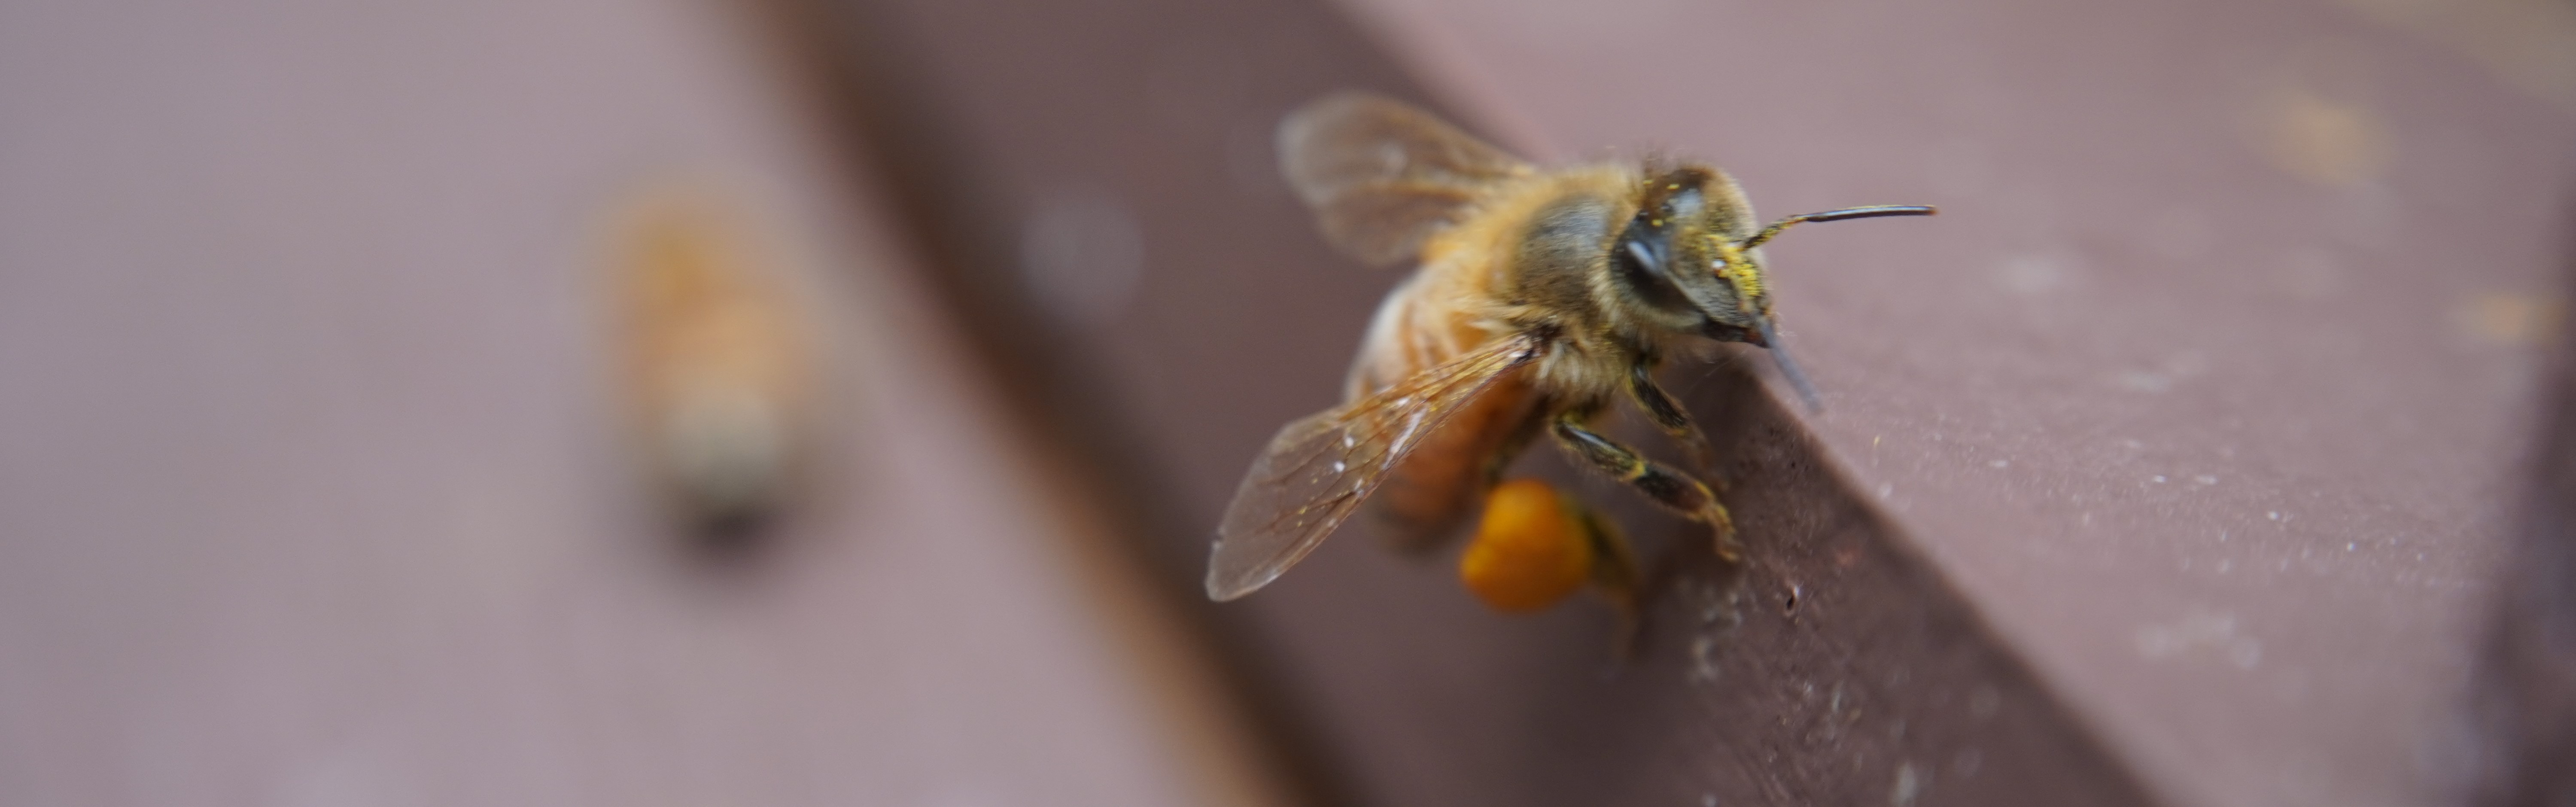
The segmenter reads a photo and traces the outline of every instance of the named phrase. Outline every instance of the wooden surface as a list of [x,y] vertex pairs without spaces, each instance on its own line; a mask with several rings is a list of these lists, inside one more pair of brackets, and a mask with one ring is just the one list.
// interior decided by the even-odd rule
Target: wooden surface
[[[1014,430],[870,192],[794,93],[758,20],[722,3],[544,1],[424,5],[10,3],[0,14],[0,313],[0,801],[15,804],[579,804],[1182,805],[1274,803],[1186,645],[1144,605],[1089,506],[1067,500]],[[674,181],[732,219],[819,332],[823,430],[807,494],[763,545],[721,560],[690,550],[664,516],[619,429],[615,213]]]
[[[2457,798],[2468,761],[2458,717],[2531,440],[2537,359],[2560,301],[2576,94],[2536,92],[2497,39],[2444,33],[2493,24],[2503,5],[2416,25],[2363,3],[2192,3],[2053,8],[2007,2],[1945,7],[1616,4],[1573,16],[1420,0],[1360,3],[1443,84],[1489,102],[1564,154],[1649,142],[1722,160],[1771,214],[1881,201],[1940,204],[1939,220],[1802,229],[1771,250],[1790,336],[1826,391],[1830,414],[1807,420],[1836,463],[2129,763],[2174,804],[2433,804]],[[2576,47],[2576,14],[2526,20],[2522,36]]]
[[[1942,218],[1804,228],[1772,250],[1789,335],[1828,393],[1824,417],[1765,414],[1722,372],[1690,396],[1703,417],[1738,413],[1740,494],[1739,510],[1773,518],[1743,578],[1687,574],[1664,602],[1648,658],[1615,671],[1593,656],[1608,616],[1577,605],[1525,621],[1488,616],[1452,585],[1444,565],[1385,557],[1353,530],[1275,586],[1215,617],[1251,678],[1355,803],[2056,802],[2072,792],[2039,780],[1990,791],[2007,744],[1966,732],[1927,747],[1837,741],[1827,714],[1851,696],[1949,728],[1974,727],[1978,703],[2033,705],[2012,741],[2115,760],[2075,776],[2091,786],[2171,804],[2424,804],[2456,799],[2475,763],[2461,715],[2525,443],[2536,356],[2556,312],[2571,106],[2544,54],[2572,34],[2552,6],[2497,4],[2446,11],[2306,2],[2084,7],[1619,3],[1596,7],[1389,0],[1345,4],[1367,27],[1353,33],[1292,2],[1195,6],[1134,0],[1067,9],[1017,4],[854,3],[878,29],[900,31],[910,78],[931,88],[892,118],[944,132],[920,204],[954,228],[953,296],[997,331],[992,349],[1023,366],[1066,437],[1123,469],[1162,545],[1166,586],[1185,590],[1240,468],[1277,424],[1327,405],[1368,310],[1393,280],[1325,252],[1259,154],[1269,121],[1315,92],[1348,83],[1433,100],[1497,139],[1552,160],[1679,150],[1728,165],[1769,214],[1869,203],[1938,203]],[[1067,186],[1117,207],[1144,246],[1107,316],[1053,299],[1004,244],[1014,222]],[[1996,698],[1915,682],[1855,649],[1926,640],[1921,657],[1992,655]],[[1699,615],[1728,602],[1786,602],[1791,592],[1832,607],[1733,638]],[[1872,613],[1966,614],[1953,631]],[[1630,506],[1651,535],[1670,527]],[[1871,519],[1837,521],[1844,500]],[[1429,91],[1387,69],[1388,53]]]
[[[2465,710],[2533,434],[2539,348],[2558,332],[2576,97],[2563,80],[2576,22],[2543,0],[2129,4],[1458,3],[1453,0],[1016,2],[575,0],[355,8],[277,0],[203,8],[46,2],[0,5],[0,797],[11,803],[1564,804],[1946,804],[2399,805],[2452,803],[2497,764]],[[1580,159],[1666,148],[1719,161],[1770,215],[1864,203],[1937,203],[1942,217],[1800,228],[1770,249],[1787,336],[1827,394],[1821,417],[1779,407],[1762,364],[1736,352],[1670,379],[1716,438],[1753,561],[1730,570],[1693,551],[1692,531],[1604,483],[1573,483],[1673,561],[1638,659],[1610,660],[1608,609],[1581,601],[1527,619],[1492,615],[1456,586],[1447,558],[1404,560],[1354,528],[1267,591],[1221,608],[1197,596],[1208,531],[1252,454],[1280,423],[1329,405],[1370,310],[1397,277],[1333,256],[1276,176],[1269,136],[1281,113],[1319,93],[1356,85],[1422,101],[1535,158]],[[709,553],[675,528],[621,426],[617,211],[674,186],[723,211],[817,336],[818,432],[796,505],[755,542]],[[1544,456],[1521,471],[1575,480]]]

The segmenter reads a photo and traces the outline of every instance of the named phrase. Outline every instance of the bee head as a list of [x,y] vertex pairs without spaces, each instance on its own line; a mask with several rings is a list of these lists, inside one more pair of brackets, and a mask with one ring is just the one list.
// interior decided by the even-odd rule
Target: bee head
[[1759,246],[1791,226],[1804,222],[1892,216],[1934,215],[1929,206],[1869,206],[1790,216],[1756,230],[1749,203],[1732,179],[1712,168],[1689,165],[1648,173],[1638,213],[1614,243],[1611,259],[1617,278],[1639,302],[1662,314],[1695,320],[1696,331],[1715,340],[1744,342],[1769,348],[1782,373],[1812,408],[1821,409],[1817,393],[1787,354],[1777,335]]
[[1771,309],[1759,254],[1740,242],[1753,234],[1749,205],[1734,182],[1722,173],[1704,166],[1684,166],[1651,174],[1646,180],[1638,212],[1614,243],[1611,259],[1620,279],[1641,302],[1668,313],[1686,314],[1694,330],[1718,340],[1768,344],[1763,331]]

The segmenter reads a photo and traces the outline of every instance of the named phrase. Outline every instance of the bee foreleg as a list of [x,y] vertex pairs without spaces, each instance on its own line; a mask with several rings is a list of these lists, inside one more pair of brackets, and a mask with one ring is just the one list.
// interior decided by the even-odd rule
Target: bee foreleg
[[1628,389],[1632,397],[1655,424],[1682,446],[1693,471],[1706,475],[1711,468],[1712,452],[1704,435],[1677,401],[1655,383],[1652,377],[1652,367],[1646,362],[1631,364]]
[[1731,517],[1707,486],[1683,471],[1646,459],[1633,450],[1588,429],[1582,422],[1586,413],[1579,410],[1560,415],[1553,425],[1553,433],[1561,447],[1590,466],[1623,481],[1664,506],[1711,527],[1715,534],[1717,554],[1731,561],[1740,559],[1740,548],[1735,539]]

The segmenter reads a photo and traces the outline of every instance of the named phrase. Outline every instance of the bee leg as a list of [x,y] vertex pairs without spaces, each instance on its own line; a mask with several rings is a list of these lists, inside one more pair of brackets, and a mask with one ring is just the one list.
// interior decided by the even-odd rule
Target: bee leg
[[1652,367],[1646,362],[1631,364],[1628,389],[1632,397],[1653,422],[1683,447],[1693,471],[1706,475],[1712,466],[1712,451],[1704,435],[1677,401],[1655,383],[1652,377]]
[[1704,484],[1684,472],[1647,459],[1632,450],[1586,428],[1582,422],[1588,413],[1578,409],[1559,416],[1552,429],[1559,445],[1585,463],[1629,484],[1661,505],[1709,526],[1714,531],[1716,552],[1731,563],[1742,557],[1729,513]]
[[1568,500],[1594,559],[1590,572],[1591,582],[1613,606],[1618,615],[1618,625],[1614,638],[1614,653],[1622,660],[1633,659],[1643,631],[1643,614],[1641,588],[1642,575],[1632,546],[1615,524],[1589,508]]
[[1495,610],[1506,612],[1531,612],[1551,607],[1579,588],[1590,587],[1610,602],[1618,618],[1612,646],[1619,659],[1631,658],[1641,633],[1641,577],[1632,548],[1616,526],[1567,492],[1534,478],[1504,482],[1492,491],[1473,540],[1458,559],[1461,584]]
[[1487,491],[1499,484],[1509,466],[1537,436],[1549,420],[1551,406],[1543,398],[1535,401],[1514,423],[1511,429],[1488,456],[1482,469],[1482,485]]

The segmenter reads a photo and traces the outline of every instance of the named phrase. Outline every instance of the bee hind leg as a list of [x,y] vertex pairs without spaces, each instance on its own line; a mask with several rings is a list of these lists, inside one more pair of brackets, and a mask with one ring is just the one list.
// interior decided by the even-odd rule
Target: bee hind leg
[[1487,455],[1481,470],[1481,488],[1488,491],[1499,484],[1513,461],[1518,458],[1549,422],[1551,406],[1543,397],[1532,401],[1512,422],[1511,428],[1496,442],[1492,451]]
[[1663,506],[1709,526],[1714,533],[1716,553],[1732,563],[1742,558],[1730,515],[1705,484],[1678,469],[1646,459],[1633,450],[1591,430],[1583,424],[1584,413],[1578,410],[1560,415],[1553,425],[1553,433],[1559,445],[1584,463],[1628,484]]
[[1612,605],[1618,616],[1618,625],[1613,637],[1614,653],[1622,661],[1633,659],[1643,635],[1643,576],[1632,546],[1615,524],[1588,507],[1574,503],[1572,509],[1594,559],[1590,571],[1591,583]]
[[1578,589],[1589,586],[1608,601],[1618,615],[1612,650],[1620,660],[1631,659],[1642,632],[1642,578],[1633,550],[1615,524],[1581,502],[1574,494],[1535,478],[1506,481],[1492,492],[1474,539],[1458,559],[1460,582],[1489,606],[1503,612],[1531,612],[1551,607]]

